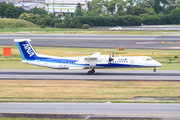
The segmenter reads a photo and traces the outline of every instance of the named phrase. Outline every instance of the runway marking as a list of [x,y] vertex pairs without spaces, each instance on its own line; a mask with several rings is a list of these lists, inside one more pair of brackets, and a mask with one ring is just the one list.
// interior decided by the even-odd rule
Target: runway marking
[[89,119],[91,116],[92,115],[88,115],[85,119]]
[[161,42],[136,42],[136,44],[159,44]]
[[67,114],[80,115],[80,114],[83,115],[89,115],[90,117],[90,114],[93,115],[117,115],[115,116],[122,115],[126,115],[130,116],[134,115],[143,116],[156,116],[154,115],[159,116],[175,116],[180,117],[180,114],[107,114],[95,113],[40,113],[26,112],[1,112],[0,114],[6,113],[13,114],[19,113],[24,114],[59,114],[57,115],[63,114]]

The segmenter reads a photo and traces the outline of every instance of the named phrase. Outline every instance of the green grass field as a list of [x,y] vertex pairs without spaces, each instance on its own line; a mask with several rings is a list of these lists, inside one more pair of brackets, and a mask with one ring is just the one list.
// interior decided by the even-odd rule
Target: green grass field
[[57,28],[48,28],[50,27],[43,28],[35,27],[37,28],[33,28],[29,27],[31,28],[0,28],[0,34],[54,34],[73,35],[180,35],[180,31],[122,31],[111,31],[107,30],[93,29],[79,29]]
[[[115,102],[128,102],[121,99],[131,99],[134,97],[139,96],[162,97],[177,97],[180,92],[180,86],[179,82],[145,82],[141,81],[135,82],[131,81],[121,82],[113,81],[115,82],[91,81],[65,81],[47,80],[43,81],[35,80],[15,80],[17,81],[11,80],[0,80],[0,101],[3,102],[36,102],[97,102],[104,102],[104,100],[112,100]],[[35,47],[37,53],[42,54],[64,57],[71,56],[71,57],[78,56],[87,56],[92,54],[95,52],[100,52],[104,55],[110,55],[108,54],[114,50],[115,56],[149,56],[162,63],[164,67],[157,68],[157,70],[180,70],[180,54],[179,50],[155,50],[133,49],[127,49],[123,51],[120,51],[116,49],[91,48],[71,48],[49,47]],[[18,49],[17,46],[9,46],[12,50],[12,56],[8,57],[3,57],[1,52],[0,55],[0,69],[50,69],[21,63],[22,58]],[[147,69],[134,69],[137,70],[152,70],[152,67]],[[1,46],[0,51],[4,50],[2,48],[8,46]]]
[[[180,51],[178,50],[154,50],[134,49],[127,49],[123,51],[120,51],[116,49],[112,49],[94,48],[69,48],[51,47],[35,47],[37,53],[42,54],[46,53],[46,55],[50,55],[55,56],[64,57],[87,56],[92,54],[95,52],[101,52],[103,56],[104,55],[109,55],[110,52],[114,51],[116,57],[117,56],[149,56],[153,58],[163,64],[163,67],[158,68],[157,70],[180,70]],[[22,63],[21,62],[22,58],[18,49],[17,46],[10,46],[12,50],[12,56],[8,57],[3,57],[2,55],[3,47],[8,47],[6,46],[0,46],[0,69],[49,69],[37,66],[30,65]],[[142,69],[134,69],[137,70],[152,70],[152,68],[144,68]]]
[[0,101],[12,101],[18,101],[22,102],[33,101],[39,102],[43,101],[50,102],[86,102],[102,102],[106,101],[117,102],[121,102],[124,100],[130,100],[135,97],[139,96],[140,97],[178,97],[180,92],[180,86],[179,82],[154,81],[98,81],[92,81],[64,80],[0,80]]
[[132,31],[122,31],[124,30],[116,31],[110,31],[106,29],[107,30],[93,28],[87,29],[78,29],[72,28],[74,29],[64,28],[52,28],[48,27],[44,28],[40,28],[40,26],[38,26],[32,23],[25,20],[18,19],[14,19],[2,18],[0,20],[0,34],[64,34],[83,35],[180,35],[180,31],[148,31],[150,30],[144,31],[145,30],[141,31],[134,30]]
[[[10,29],[8,28],[13,28],[14,30],[18,28],[29,28],[27,29],[31,28],[35,28],[33,29],[40,27],[30,22],[24,20],[18,19],[13,19],[1,18],[0,21],[0,31],[1,33],[4,29],[5,31],[8,30]],[[11,31],[7,31],[9,32]]]

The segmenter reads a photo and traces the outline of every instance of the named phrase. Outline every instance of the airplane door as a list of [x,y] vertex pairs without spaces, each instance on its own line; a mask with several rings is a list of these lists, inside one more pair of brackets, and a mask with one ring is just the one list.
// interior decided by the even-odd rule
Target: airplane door
[[134,60],[132,58],[130,62],[130,67],[134,67]]
[[67,61],[63,60],[61,62],[61,68],[66,68],[66,62]]

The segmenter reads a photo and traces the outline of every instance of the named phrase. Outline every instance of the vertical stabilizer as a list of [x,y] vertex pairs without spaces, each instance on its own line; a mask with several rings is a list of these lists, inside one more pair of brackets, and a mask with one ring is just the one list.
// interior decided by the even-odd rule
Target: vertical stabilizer
[[33,60],[38,59],[38,57],[35,51],[31,45],[30,42],[32,40],[28,39],[15,39],[14,42],[16,42],[20,52],[23,59],[24,60]]

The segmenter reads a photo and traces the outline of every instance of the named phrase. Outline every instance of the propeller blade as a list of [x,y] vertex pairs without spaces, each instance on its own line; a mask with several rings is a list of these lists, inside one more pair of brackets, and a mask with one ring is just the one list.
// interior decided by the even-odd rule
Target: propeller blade
[[[112,58],[111,57],[111,52],[109,58],[109,63],[108,61],[109,65],[111,65],[111,61],[115,60]],[[113,55],[113,54],[112,53],[112,55]]]
[[114,57],[114,50],[112,53],[112,57]]

